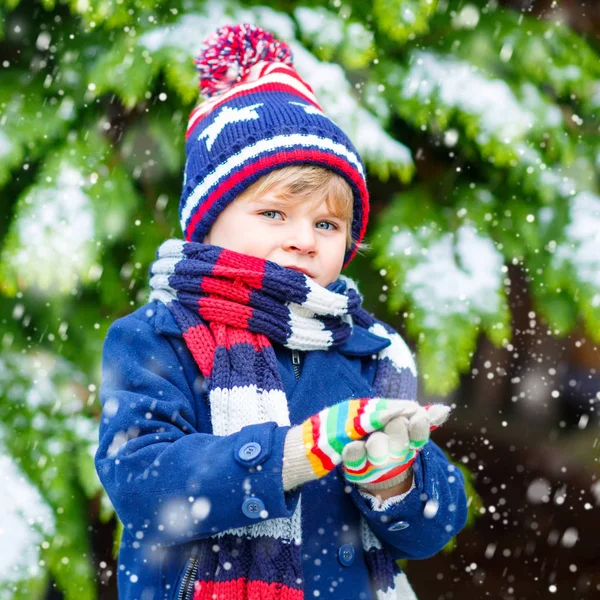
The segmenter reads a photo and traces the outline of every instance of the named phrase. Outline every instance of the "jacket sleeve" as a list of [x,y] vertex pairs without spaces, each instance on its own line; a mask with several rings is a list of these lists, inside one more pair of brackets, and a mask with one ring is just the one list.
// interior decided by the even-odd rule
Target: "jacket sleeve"
[[138,538],[165,546],[203,538],[227,529],[248,526],[266,519],[292,516],[298,499],[299,491],[284,492],[281,472],[284,440],[289,427],[279,427],[274,421],[247,426],[233,435],[221,436],[198,432],[195,403],[205,401],[201,393],[192,391],[197,385],[189,382],[171,340],[156,331],[150,318],[138,312],[113,322],[104,341],[100,395],[103,406],[95,464],[98,475],[124,527]]
[[383,511],[373,510],[371,503],[362,496],[355,485],[351,485],[351,497],[375,534],[385,545],[395,559],[426,559],[436,554],[465,526],[467,517],[467,500],[462,473],[459,469],[450,463],[444,453],[433,441],[429,441],[423,448],[414,464],[414,487],[400,502],[392,503]]
[[[396,559],[423,559],[435,555],[465,526],[467,515],[467,502],[463,476],[459,469],[450,463],[441,449],[431,439],[424,447],[413,464],[413,489],[402,498],[394,496],[376,509],[372,501],[362,496],[355,484],[351,485],[351,496],[373,531]],[[376,319],[375,333],[391,340],[391,345],[382,352],[382,364],[377,367],[386,369],[384,378],[385,388],[381,396],[417,400],[417,372],[415,360],[405,341],[392,327]]]

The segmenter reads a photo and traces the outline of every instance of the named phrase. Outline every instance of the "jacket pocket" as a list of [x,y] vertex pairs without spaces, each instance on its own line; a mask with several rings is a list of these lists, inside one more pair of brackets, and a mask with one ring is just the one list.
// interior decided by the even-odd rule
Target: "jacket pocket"
[[374,396],[374,390],[363,378],[357,381],[355,373],[344,371],[339,371],[339,380],[343,382],[351,391],[351,398],[357,398],[359,397],[370,398]]
[[182,572],[177,585],[176,584],[173,600],[192,600],[194,595],[194,587],[198,570],[198,558],[194,557],[190,557],[187,561],[185,567]]

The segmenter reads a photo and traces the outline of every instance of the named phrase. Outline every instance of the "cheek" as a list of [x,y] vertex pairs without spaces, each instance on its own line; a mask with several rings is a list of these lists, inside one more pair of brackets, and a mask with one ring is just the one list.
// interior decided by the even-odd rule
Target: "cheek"
[[345,243],[340,244],[336,243],[337,244],[332,244],[322,251],[322,258],[324,266],[330,274],[338,275],[341,271],[345,254]]
[[346,250],[346,241],[345,237],[341,235],[331,240],[331,243],[328,249],[328,254],[331,258],[331,262],[343,262],[343,258],[345,254]]
[[251,224],[238,228],[235,234],[235,243],[241,253],[264,258],[274,248],[280,245],[279,237],[272,230],[268,230],[260,224],[256,223]]
[[230,213],[223,213],[211,229],[210,236],[211,243],[240,253],[248,253],[247,249],[252,245],[256,232],[246,221],[243,216]]

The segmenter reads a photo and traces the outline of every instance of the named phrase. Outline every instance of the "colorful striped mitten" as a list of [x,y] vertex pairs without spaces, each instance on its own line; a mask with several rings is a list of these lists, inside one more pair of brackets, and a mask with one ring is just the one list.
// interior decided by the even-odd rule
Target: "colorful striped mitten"
[[342,454],[343,469],[346,479],[369,491],[388,489],[398,484],[409,476],[411,472],[410,468],[418,453],[429,440],[430,432],[444,423],[450,412],[450,407],[442,404],[433,404],[423,407],[414,401],[403,415],[395,417],[380,431],[376,431],[365,440],[354,441],[345,446]]
[[284,445],[283,468],[283,484],[286,491],[306,482],[320,478],[326,475],[342,462],[342,453],[345,446],[350,443],[363,438],[375,431],[383,429],[393,418],[407,413],[414,403],[413,401],[382,398],[375,397],[346,400],[327,408],[312,416],[301,424],[293,427],[288,432]]

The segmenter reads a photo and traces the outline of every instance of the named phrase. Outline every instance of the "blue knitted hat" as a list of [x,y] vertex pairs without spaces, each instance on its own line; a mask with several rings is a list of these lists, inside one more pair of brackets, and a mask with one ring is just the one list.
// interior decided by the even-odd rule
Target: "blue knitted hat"
[[242,24],[220,28],[208,37],[195,62],[200,74],[200,91],[206,100],[194,109],[189,118],[186,136],[186,164],[179,213],[182,228],[186,241],[202,242],[220,213],[242,192],[261,177],[276,169],[291,165],[306,164],[326,167],[341,175],[349,183],[354,195],[352,233],[353,243],[344,256],[344,268],[351,261],[365,233],[368,219],[369,203],[364,164],[349,138],[321,109],[310,86],[298,75],[292,64],[292,55],[288,45],[277,40],[268,32],[253,25]]

